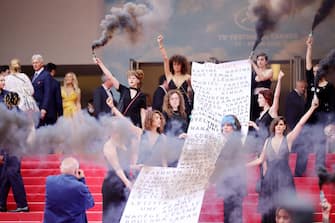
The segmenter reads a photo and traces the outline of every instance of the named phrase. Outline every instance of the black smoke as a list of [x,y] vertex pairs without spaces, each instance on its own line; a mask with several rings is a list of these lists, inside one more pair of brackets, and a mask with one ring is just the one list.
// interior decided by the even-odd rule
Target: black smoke
[[288,16],[295,13],[315,2],[312,0],[279,0],[275,1],[253,0],[249,0],[250,4],[249,9],[256,18],[255,26],[257,37],[252,49],[253,52],[261,42],[264,35],[265,35],[276,30],[277,26],[283,16]]
[[327,75],[332,74],[335,70],[335,49],[332,49],[319,63],[319,68],[317,72],[316,77],[315,83],[318,83],[321,78],[326,76]]
[[262,5],[258,5],[260,6],[256,6],[253,10],[254,14],[258,16],[258,20],[256,22],[255,26],[257,37],[257,38],[252,49],[252,51],[254,51],[262,40],[262,39],[266,32],[274,31],[276,27],[276,18],[270,14],[270,11],[266,6]]
[[317,12],[314,18],[312,26],[312,31],[314,30],[316,26],[320,24],[331,12],[334,7],[335,3],[335,1],[333,0],[323,0],[320,7]]
[[102,33],[99,39],[93,42],[92,47],[92,51],[99,47],[106,45],[110,39],[112,39],[116,31],[118,31],[121,33],[127,33],[128,37],[132,43],[137,42],[138,38],[141,33],[142,28],[142,24],[139,20],[139,17],[143,16],[149,12],[148,8],[142,4],[126,3],[122,8],[118,8],[114,7],[110,10],[111,14],[106,15],[104,19],[102,20],[100,25],[103,29]]

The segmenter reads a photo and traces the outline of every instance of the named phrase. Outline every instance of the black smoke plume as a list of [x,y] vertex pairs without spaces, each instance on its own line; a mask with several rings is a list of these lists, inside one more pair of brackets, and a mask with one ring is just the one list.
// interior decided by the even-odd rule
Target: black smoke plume
[[312,31],[314,31],[315,27],[321,23],[331,12],[334,7],[335,3],[335,1],[333,0],[323,0],[320,7],[317,12],[314,18],[312,26]]
[[[319,63],[319,68],[316,75],[315,82],[317,84],[321,78],[334,72],[335,70],[335,49],[332,49],[327,55],[327,56],[322,59]],[[316,84],[315,86],[317,86]]]
[[132,43],[136,42],[140,33],[142,29],[142,24],[138,18],[142,16],[149,12],[148,8],[142,4],[126,3],[122,8],[118,8],[114,7],[110,10],[111,14],[106,15],[104,19],[102,20],[100,25],[103,29],[101,36],[98,40],[94,41],[92,45],[92,51],[99,47],[106,45],[110,39],[112,39],[116,31],[120,31],[120,33],[126,32],[129,38]]
[[256,18],[256,22],[255,26],[257,37],[252,49],[252,54],[261,42],[264,35],[268,33],[273,32],[276,28],[282,17],[295,13],[299,11],[310,4],[314,3],[314,0],[278,0],[274,1],[256,0],[249,0],[250,4],[249,9],[253,14]]
[[255,26],[256,30],[257,38],[252,49],[252,51],[256,51],[255,50],[260,42],[261,42],[264,35],[267,32],[275,30],[276,24],[276,18],[270,15],[270,12],[266,6],[262,5],[258,6],[256,6],[253,10],[254,14],[258,16],[258,19]]

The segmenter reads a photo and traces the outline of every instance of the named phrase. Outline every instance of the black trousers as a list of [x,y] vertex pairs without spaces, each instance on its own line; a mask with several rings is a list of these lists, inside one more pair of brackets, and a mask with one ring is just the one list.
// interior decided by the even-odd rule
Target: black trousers
[[115,171],[109,171],[107,177],[104,179],[102,187],[103,205],[103,223],[116,223],[120,222],[129,194],[129,191],[121,180],[116,174]]
[[243,213],[242,209],[243,197],[237,196],[230,196],[224,198],[224,223],[242,223],[243,221]]
[[297,153],[297,157],[295,171],[295,176],[300,177],[304,175],[307,166],[309,154],[314,152],[316,154],[315,167],[315,171],[317,174],[319,167],[325,167],[326,157],[326,138],[323,133],[325,125],[317,124],[319,125],[307,125],[300,134],[293,145],[293,151]]
[[26,194],[22,178],[20,168],[21,170],[20,160],[15,156],[10,155],[6,155],[5,161],[3,165],[1,166],[0,167],[0,206],[4,208],[6,208],[8,194],[11,187],[13,192],[14,198],[17,205],[17,208],[22,208],[27,206],[27,203]]

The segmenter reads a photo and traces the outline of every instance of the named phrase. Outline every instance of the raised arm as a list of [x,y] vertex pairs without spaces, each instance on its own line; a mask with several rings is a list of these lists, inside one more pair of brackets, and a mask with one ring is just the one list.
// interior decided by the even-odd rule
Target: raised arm
[[301,131],[304,125],[308,120],[318,106],[319,105],[319,101],[317,97],[315,96],[313,99],[311,106],[308,111],[304,114],[294,128],[287,136],[287,141],[289,150],[291,151],[291,148],[294,141],[297,137]]
[[160,34],[157,38],[157,40],[161,54],[162,54],[164,65],[164,72],[168,83],[171,80],[172,76],[172,75],[169,64],[169,60],[165,47],[164,49],[163,41],[164,37],[161,35]]
[[113,143],[110,138],[105,144],[103,149],[104,155],[108,161],[115,171],[117,175],[122,181],[126,186],[126,187],[130,189],[132,188],[132,184],[128,178],[126,176],[123,170],[120,165],[116,149],[115,145],[113,145]]
[[[111,112],[116,116],[118,117],[125,118],[125,117],[116,107],[113,102],[113,98],[109,97],[106,101],[107,105],[111,108]],[[142,134],[142,129],[141,129],[138,127],[132,124],[131,127],[133,128],[131,129],[136,135],[137,136],[138,136]]]
[[279,104],[280,95],[281,91],[281,86],[282,78],[283,78],[285,74],[281,71],[279,73],[277,82],[274,94],[273,103],[271,107],[270,108],[269,112],[271,116],[272,117],[274,118],[278,116]]
[[109,70],[99,58],[95,57],[93,59],[96,64],[100,67],[104,74],[108,76],[111,80],[113,84],[113,85],[118,91],[120,83],[119,82]]
[[309,36],[306,41],[307,48],[306,53],[306,70],[311,70],[313,66],[312,61],[312,50],[313,38],[310,36]]

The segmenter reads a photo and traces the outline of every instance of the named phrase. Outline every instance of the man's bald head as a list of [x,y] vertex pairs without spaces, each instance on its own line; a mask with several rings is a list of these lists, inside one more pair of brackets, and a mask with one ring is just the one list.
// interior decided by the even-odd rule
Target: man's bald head
[[60,170],[62,174],[66,174],[75,175],[75,171],[79,168],[79,163],[76,158],[71,157],[67,157],[69,158],[65,158],[62,162],[60,168]]

